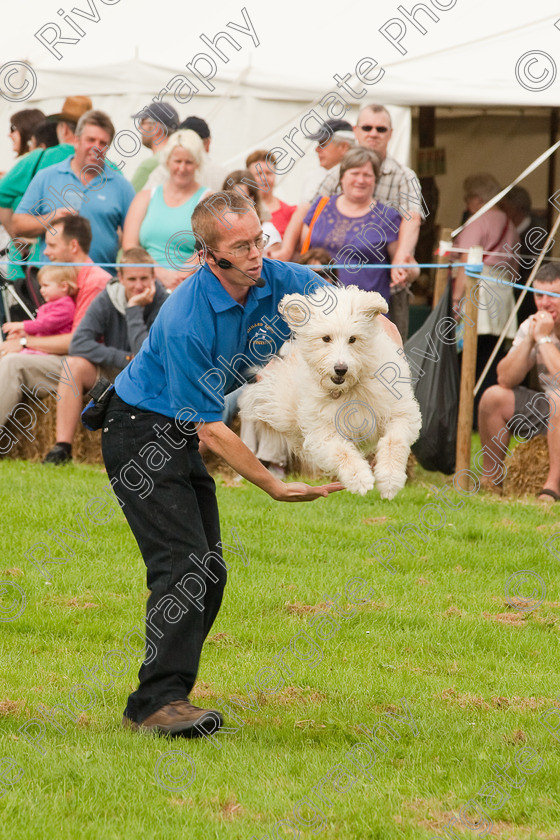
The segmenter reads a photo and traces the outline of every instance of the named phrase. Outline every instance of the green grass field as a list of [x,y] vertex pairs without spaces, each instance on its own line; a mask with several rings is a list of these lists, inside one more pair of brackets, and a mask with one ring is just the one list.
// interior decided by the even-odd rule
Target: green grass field
[[[119,840],[131,838],[320,838],[335,840],[490,836],[528,840],[560,839],[559,760],[560,714],[541,719],[548,710],[560,707],[558,562],[544,544],[560,527],[560,507],[541,508],[535,501],[507,502],[479,493],[446,512],[448,521],[424,542],[409,532],[413,553],[397,542],[390,572],[367,549],[407,523],[418,525],[422,507],[433,500],[433,488],[451,479],[417,470],[416,478],[392,503],[340,493],[312,504],[277,504],[251,485],[218,487],[224,542],[235,527],[249,560],[226,551],[230,572],[224,603],[205,647],[194,702],[207,707],[228,705],[235,696],[246,705],[225,718],[232,731],[211,740],[147,738],[121,730],[120,722],[127,695],[135,684],[140,655],[118,653],[128,632],[141,625],[146,596],[144,564],[120,509],[110,501],[105,524],[87,520],[87,536],[64,536],[72,555],[53,539],[65,528],[73,530],[91,498],[101,496],[108,480],[100,468],[83,466],[55,469],[6,460],[1,463],[3,562],[1,573],[0,765],[2,781],[0,837],[12,840]],[[515,609],[505,601],[506,581],[523,569],[538,574],[533,583],[516,578],[522,594],[542,602],[534,609]],[[300,655],[283,652],[291,674],[269,682],[270,691],[255,691],[255,681],[291,642]],[[39,706],[69,705],[71,698],[86,708],[75,720],[59,715],[35,725]],[[318,614],[329,612],[326,599],[339,592],[344,612],[319,639]],[[362,769],[347,757],[355,743],[372,745],[371,731],[384,722],[394,728],[377,730],[379,748],[360,752]],[[365,580],[362,603],[352,608],[344,593],[348,581],[357,576]],[[471,801],[483,787],[491,829]],[[41,573],[39,542],[47,543],[55,560]],[[104,688],[78,689],[97,668]],[[443,830],[463,810],[465,824]],[[105,657],[117,674],[111,678],[101,666]],[[453,491],[447,497],[457,505],[462,498]],[[34,548],[35,566],[26,555]]]

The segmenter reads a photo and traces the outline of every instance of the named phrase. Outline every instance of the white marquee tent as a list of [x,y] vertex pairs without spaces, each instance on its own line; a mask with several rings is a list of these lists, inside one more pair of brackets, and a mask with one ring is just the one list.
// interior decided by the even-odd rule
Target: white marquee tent
[[[337,90],[333,75],[339,74],[360,90],[354,70],[367,55],[385,71],[379,82],[368,87],[364,101],[378,101],[391,105],[397,127],[391,151],[402,160],[409,159],[412,135],[412,105],[438,105],[438,145],[446,146],[448,174],[437,179],[445,198],[442,213],[458,212],[457,200],[451,197],[465,174],[476,169],[491,169],[506,183],[548,146],[548,114],[560,101],[555,59],[560,53],[560,13],[551,0],[540,0],[533,8],[519,0],[428,0],[424,3],[369,5],[349,0],[342,6],[329,0],[314,9],[286,0],[281,9],[233,5],[232,0],[214,0],[211,8],[191,10],[176,0],[161,0],[157,7],[143,0],[88,0],[89,14],[100,19],[93,23],[71,15],[85,34],[72,45],[59,46],[63,58],[56,59],[34,35],[49,23],[59,22],[66,37],[72,33],[47,3],[28,0],[30,26],[22,26],[21,14],[14,10],[5,31],[13,32],[8,60],[30,62],[36,75],[36,89],[30,99],[19,104],[0,98],[0,126],[7,126],[10,114],[22,107],[37,105],[47,112],[57,111],[67,94],[87,94],[113,117],[118,130],[133,129],[130,115],[152,99],[178,73],[201,89],[186,105],[167,97],[184,116],[194,112],[210,121],[214,137],[213,156],[235,169],[251,148],[286,146],[285,136],[313,106],[321,117],[327,117],[326,105],[318,104],[328,91]],[[203,40],[224,31],[236,38],[240,49],[235,51],[223,40],[220,45],[229,62],[216,58],[215,91],[208,91],[185,66],[198,53],[214,54]],[[300,146],[306,154],[282,180],[280,190],[289,200],[297,200],[303,178],[316,165],[310,141]],[[540,204],[544,203],[545,172],[536,174],[527,185],[538,192]],[[343,93],[350,106],[346,116],[352,120],[361,98]],[[2,137],[0,160],[3,168],[10,165],[9,146]],[[255,47],[251,33],[234,29],[245,24],[248,16],[259,44]],[[131,173],[146,151],[128,159],[125,174]],[[0,67],[0,95],[6,92]],[[72,9],[88,8],[83,0]],[[301,144],[301,133],[293,136]]]

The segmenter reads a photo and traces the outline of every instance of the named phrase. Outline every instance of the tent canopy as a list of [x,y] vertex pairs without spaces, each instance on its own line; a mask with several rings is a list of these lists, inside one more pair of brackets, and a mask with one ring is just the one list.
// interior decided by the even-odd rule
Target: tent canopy
[[[167,96],[183,117],[193,113],[207,118],[213,130],[213,156],[233,169],[241,164],[247,151],[259,147],[286,146],[286,134],[300,128],[303,116],[314,106],[319,117],[335,116],[336,104],[331,100],[329,112],[324,95],[335,91],[348,102],[347,118],[353,120],[362,101],[376,101],[398,107],[392,110],[397,127],[390,151],[402,161],[409,160],[411,119],[408,105],[432,105],[556,107],[559,100],[555,58],[560,46],[559,12],[552,0],[539,0],[536,21],[531,6],[506,0],[427,0],[423,3],[365,5],[359,0],[347,0],[343,7],[327,0],[318,9],[287,0],[277,9],[270,4],[241,8],[228,0],[216,0],[194,12],[178,0],[160,0],[156,8],[145,0],[136,0],[133,12],[127,0],[88,0],[71,7],[97,13],[96,23],[67,12],[85,35],[74,35],[76,44],[59,44],[59,59],[36,36],[39,32],[52,39],[45,27],[50,23],[60,25],[63,36],[72,36],[72,29],[41,0],[26,0],[26,18],[32,26],[22,26],[21,13],[12,3],[4,14],[5,31],[10,31],[10,59],[31,62],[36,76],[36,89],[30,99],[19,103],[0,98],[0,126],[7,127],[10,114],[22,107],[37,105],[47,112],[57,111],[68,94],[87,94],[112,117],[118,130],[133,129],[131,115],[167,86],[175,91]],[[316,165],[312,144],[296,131],[293,137],[303,156],[293,152],[295,166],[281,181],[280,192],[291,201],[299,200],[297,186]],[[5,133],[0,127],[0,168],[7,168],[13,160]],[[184,76],[183,101],[189,84],[198,91],[189,101],[177,102],[178,76]],[[210,75],[212,69],[204,55],[213,57],[216,74],[207,87],[191,70]],[[143,149],[126,163],[128,176],[146,153]],[[0,68],[0,95],[6,89]],[[356,70],[371,82],[359,83]],[[216,42],[217,33],[229,35]]]

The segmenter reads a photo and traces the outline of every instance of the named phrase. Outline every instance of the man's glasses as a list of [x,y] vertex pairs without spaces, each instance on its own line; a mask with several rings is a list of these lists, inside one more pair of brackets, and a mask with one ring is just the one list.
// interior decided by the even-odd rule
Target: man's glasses
[[361,129],[361,130],[368,133],[375,130],[378,133],[383,134],[391,130],[385,126],[381,126],[363,125],[357,127]]
[[10,126],[10,133],[13,133],[17,131],[18,130],[13,124],[11,125]]
[[[224,250],[223,253],[229,253],[237,257],[244,257],[249,254],[253,246],[254,246],[260,251],[264,250],[269,240],[269,236],[264,233],[251,242],[248,242],[237,245],[230,250]],[[215,249],[219,251],[223,249]]]

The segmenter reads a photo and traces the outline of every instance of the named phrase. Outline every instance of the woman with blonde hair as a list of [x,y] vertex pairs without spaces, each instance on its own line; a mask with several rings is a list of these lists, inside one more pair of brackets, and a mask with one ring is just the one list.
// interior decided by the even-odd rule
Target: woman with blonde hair
[[122,246],[124,250],[141,245],[159,265],[156,269],[156,276],[170,291],[198,267],[195,250],[195,239],[190,230],[190,219],[197,204],[211,191],[197,181],[197,176],[203,160],[204,145],[196,132],[188,129],[178,131],[171,135],[162,153],[165,164],[169,171],[169,177],[164,184],[153,188],[141,190],[132,201],[124,225]]

